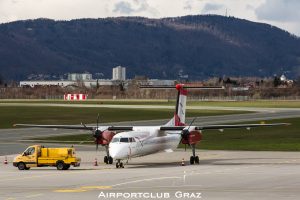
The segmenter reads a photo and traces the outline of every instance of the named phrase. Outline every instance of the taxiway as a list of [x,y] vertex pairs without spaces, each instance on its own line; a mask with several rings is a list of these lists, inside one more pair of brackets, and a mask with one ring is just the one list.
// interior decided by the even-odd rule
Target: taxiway
[[[199,151],[200,161],[200,165],[189,165],[187,161],[190,155],[189,151],[178,150],[172,153],[162,153],[140,158],[132,159],[124,169],[115,169],[115,165],[106,165],[101,162],[99,166],[93,166],[94,159],[102,160],[104,152],[86,151],[81,151],[77,153],[83,158],[82,166],[78,168],[72,168],[67,171],[58,171],[54,168],[37,168],[26,171],[20,171],[10,164],[6,165],[0,164],[0,199],[6,200],[19,199],[64,199],[68,200],[87,199],[117,199],[115,198],[98,198],[101,193],[107,195],[111,193],[115,194],[138,193],[157,195],[164,193],[169,193],[171,199],[178,199],[179,192],[191,194],[201,193],[201,199],[208,200],[223,199],[238,200],[269,199],[299,199],[300,193],[300,153],[296,152],[258,152],[236,151]],[[181,158],[185,158],[186,166],[181,166]],[[9,156],[10,163],[13,156]],[[198,199],[196,198],[182,198],[185,199]]]

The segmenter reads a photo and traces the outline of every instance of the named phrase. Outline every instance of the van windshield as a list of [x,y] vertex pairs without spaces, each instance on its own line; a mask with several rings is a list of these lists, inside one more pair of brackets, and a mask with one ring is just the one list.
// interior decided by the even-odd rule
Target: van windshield
[[35,148],[33,147],[28,147],[30,148],[26,149],[24,153],[27,155],[33,155],[35,151]]

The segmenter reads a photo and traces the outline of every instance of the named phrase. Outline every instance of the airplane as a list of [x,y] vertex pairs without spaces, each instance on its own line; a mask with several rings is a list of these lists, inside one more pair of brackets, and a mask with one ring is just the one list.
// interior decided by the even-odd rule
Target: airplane
[[[247,128],[262,127],[290,125],[286,123],[260,124],[249,124],[227,125],[210,125],[194,126],[193,123],[196,118],[194,118],[190,124],[185,124],[187,93],[189,89],[224,89],[224,87],[204,87],[190,86],[182,84],[177,84],[175,87],[177,91],[177,98],[174,116],[166,124],[159,126],[99,126],[99,114],[98,116],[96,126],[88,126],[82,123],[81,125],[47,125],[25,124],[15,124],[14,126],[49,128],[74,129],[79,130],[91,130],[94,138],[95,138],[96,148],[97,150],[99,144],[105,147],[106,155],[104,158],[104,163],[109,164],[113,164],[114,159],[116,162],[116,168],[124,168],[123,160],[129,160],[132,158],[144,156],[161,152],[171,152],[177,148],[180,143],[190,146],[192,150],[192,154],[190,157],[190,165],[199,164],[199,158],[196,154],[196,146],[202,139],[202,130],[218,130],[222,131],[226,129]],[[174,86],[160,86],[156,87],[148,86],[143,86],[140,88],[158,88],[156,89],[174,88]]]

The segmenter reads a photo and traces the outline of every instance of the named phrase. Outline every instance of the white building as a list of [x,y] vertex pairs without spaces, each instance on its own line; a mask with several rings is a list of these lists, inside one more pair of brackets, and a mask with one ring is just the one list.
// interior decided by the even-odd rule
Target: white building
[[92,74],[88,73],[81,73],[83,74],[75,73],[71,73],[69,74],[68,75],[68,80],[71,81],[79,81],[92,80]]
[[112,80],[126,80],[126,68],[124,67],[118,66],[114,68],[113,69],[112,76]]
[[73,81],[67,81],[61,80],[55,81],[56,80],[51,81],[53,80],[46,81],[42,80],[38,80],[36,81],[20,81],[20,86],[23,87],[33,87],[31,88],[38,86],[56,86],[65,87],[70,85],[74,85],[76,83]]
[[287,79],[285,75],[283,73],[280,78],[280,80],[284,82],[288,80]]
[[175,84],[175,80],[168,80],[152,79],[149,79],[145,80],[137,80],[137,83],[141,85],[157,86],[174,86]]
[[[62,87],[73,86],[78,86],[78,81],[61,80],[57,81],[45,81],[41,80],[39,81],[20,81],[20,86],[23,87],[31,87],[33,88],[37,86],[58,86]],[[97,80],[84,80],[80,82],[87,88],[96,87],[97,85],[97,81],[99,86],[109,86],[114,84],[112,80],[101,79]]]

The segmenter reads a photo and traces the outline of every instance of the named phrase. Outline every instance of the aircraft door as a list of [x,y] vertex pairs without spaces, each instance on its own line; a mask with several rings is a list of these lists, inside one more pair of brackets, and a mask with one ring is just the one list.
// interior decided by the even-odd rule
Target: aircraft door
[[133,138],[135,142],[134,141],[136,152],[136,154],[139,154],[137,155],[141,154],[143,146],[143,145],[142,141],[138,138]]

